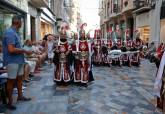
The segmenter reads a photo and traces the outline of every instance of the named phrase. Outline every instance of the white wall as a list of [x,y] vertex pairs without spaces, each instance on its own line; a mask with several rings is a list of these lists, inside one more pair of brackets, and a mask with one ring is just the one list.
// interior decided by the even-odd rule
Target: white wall
[[155,10],[152,10],[146,13],[143,13],[139,15],[136,16],[136,29],[141,27],[148,26],[150,27],[150,35],[149,42],[155,42],[157,45],[159,41],[159,38],[155,37],[156,35],[155,36],[156,32],[155,21],[156,21],[155,16]]
[[150,26],[150,13],[148,12],[146,13],[144,13],[136,16],[136,28],[142,27],[145,26]]

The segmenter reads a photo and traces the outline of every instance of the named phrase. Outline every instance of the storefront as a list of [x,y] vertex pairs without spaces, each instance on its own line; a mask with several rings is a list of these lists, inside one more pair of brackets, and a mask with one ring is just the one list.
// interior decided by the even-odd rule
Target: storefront
[[41,29],[41,39],[47,34],[51,34],[55,33],[55,23],[56,21],[55,16],[51,11],[46,8],[42,8],[41,17],[40,21]]
[[1,1],[0,8],[0,40],[2,40],[3,34],[5,30],[11,26],[12,21],[12,17],[15,15],[21,15],[23,19],[22,24],[22,26],[19,32],[22,38],[22,43],[25,38],[25,18],[26,12],[18,8],[7,2],[3,1],[2,3]]
[[145,12],[147,13],[143,13],[141,14],[136,16],[136,31],[137,29],[140,34],[140,40],[141,38],[144,42],[149,43],[151,39],[151,22],[150,17],[151,19],[150,14],[150,12]]
[[52,25],[48,22],[44,21],[46,20],[41,19],[41,38],[42,38],[47,34],[52,34],[53,32],[53,25]]
[[152,37],[150,35],[150,31],[151,31],[149,26],[145,26],[143,27],[139,27],[138,30],[140,33],[140,38],[145,42],[149,42],[149,38]]
[[165,43],[165,19],[161,19],[161,24],[160,37],[160,42],[161,42]]

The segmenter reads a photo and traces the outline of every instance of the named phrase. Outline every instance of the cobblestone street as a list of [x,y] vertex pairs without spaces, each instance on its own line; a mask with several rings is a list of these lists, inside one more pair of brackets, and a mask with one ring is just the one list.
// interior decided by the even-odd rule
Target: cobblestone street
[[153,95],[153,84],[155,77],[156,72],[156,68],[155,64],[151,64],[146,60],[142,60],[142,64],[138,67],[123,67],[125,66],[119,67],[94,67],[93,70],[95,81],[89,84],[90,85],[86,88],[74,85],[71,85],[62,87],[58,87],[54,84],[53,79],[53,67],[45,65],[43,71],[35,77],[33,79],[24,91],[25,95],[32,97],[32,101],[28,102],[20,102],[16,103],[17,110],[11,112],[7,111],[7,114],[161,114],[161,112],[155,112],[155,99]]

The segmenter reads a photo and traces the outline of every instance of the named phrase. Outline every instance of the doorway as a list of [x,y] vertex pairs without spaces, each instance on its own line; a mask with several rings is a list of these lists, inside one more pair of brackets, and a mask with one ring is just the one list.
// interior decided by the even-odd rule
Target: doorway
[[35,22],[35,18],[31,16],[31,41],[36,41],[36,31],[35,30],[36,26]]

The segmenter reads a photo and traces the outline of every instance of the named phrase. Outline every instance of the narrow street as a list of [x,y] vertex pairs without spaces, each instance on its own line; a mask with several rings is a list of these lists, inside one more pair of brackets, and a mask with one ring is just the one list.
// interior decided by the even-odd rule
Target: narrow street
[[[32,101],[28,102],[22,102],[16,103],[16,99],[15,102],[17,107],[17,111],[7,111],[7,114],[161,114],[161,112],[155,112],[155,99],[153,95],[153,83],[155,78],[156,68],[155,64],[151,64],[146,60],[142,60],[140,67],[116,67],[112,66],[111,68],[107,67],[94,67],[93,70],[95,81],[89,84],[87,88],[74,85],[59,87],[56,86],[53,81],[53,67],[47,65],[43,66],[43,71],[36,75],[24,91],[24,95],[32,97]],[[16,93],[15,98],[16,98]]]

